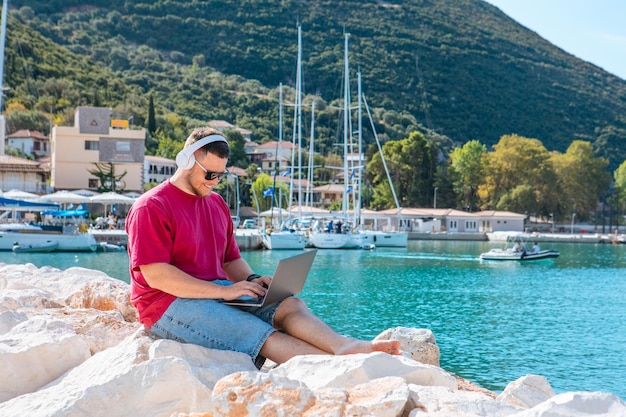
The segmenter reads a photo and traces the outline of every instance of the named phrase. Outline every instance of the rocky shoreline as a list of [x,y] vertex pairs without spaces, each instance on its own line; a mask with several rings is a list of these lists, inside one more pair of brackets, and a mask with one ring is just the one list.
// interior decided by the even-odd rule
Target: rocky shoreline
[[0,264],[0,416],[104,416],[275,416],[457,416],[461,417],[494,416],[541,417],[626,416],[626,403],[614,394],[602,392],[572,392],[555,394],[546,379],[537,375],[526,375],[511,383],[498,395],[439,368],[439,350],[433,334],[428,329],[394,328],[381,333],[377,338],[397,338],[402,344],[403,356],[392,356],[382,353],[340,356],[301,356],[279,366],[270,363],[258,372],[247,355],[208,349],[167,340],[154,340],[143,329],[129,300],[129,285],[98,271],[81,268],[71,268],[63,271],[56,268]]

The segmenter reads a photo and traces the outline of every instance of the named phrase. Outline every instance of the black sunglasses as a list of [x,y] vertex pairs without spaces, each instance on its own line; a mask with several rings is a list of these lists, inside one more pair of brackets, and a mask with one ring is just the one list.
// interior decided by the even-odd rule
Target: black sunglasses
[[205,168],[196,160],[195,159],[196,164],[201,167],[201,169],[205,172],[205,176],[204,177],[206,181],[212,181],[216,179],[219,181],[229,173],[228,171],[222,172],[217,172],[209,171]]

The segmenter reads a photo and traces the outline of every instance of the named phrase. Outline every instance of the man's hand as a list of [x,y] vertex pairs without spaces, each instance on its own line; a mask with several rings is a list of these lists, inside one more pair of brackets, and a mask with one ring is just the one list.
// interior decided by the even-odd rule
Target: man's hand
[[267,282],[269,283],[270,279],[266,276],[250,281],[243,280],[231,285],[221,286],[223,295],[219,298],[226,300],[233,300],[243,296],[247,296],[255,298],[264,296],[268,290],[263,286],[265,281],[263,278],[268,278]]

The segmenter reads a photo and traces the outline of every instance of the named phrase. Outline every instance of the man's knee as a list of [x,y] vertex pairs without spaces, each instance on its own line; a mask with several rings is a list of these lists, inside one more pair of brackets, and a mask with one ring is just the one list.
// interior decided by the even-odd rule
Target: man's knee
[[294,314],[305,313],[309,312],[308,308],[305,302],[298,298],[290,297],[284,300],[283,300],[276,313],[274,320],[275,327],[282,328],[285,320],[289,317]]
[[305,302],[299,298],[293,297],[289,297],[282,302],[280,309],[284,309],[284,311],[289,312],[308,310],[308,308]]

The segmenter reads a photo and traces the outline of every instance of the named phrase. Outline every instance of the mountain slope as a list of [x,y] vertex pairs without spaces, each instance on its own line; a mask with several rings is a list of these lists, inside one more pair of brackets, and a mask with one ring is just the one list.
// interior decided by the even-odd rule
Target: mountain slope
[[[198,106],[200,92],[171,88],[179,75],[170,68],[195,64],[221,72],[259,81],[265,89],[275,89],[280,82],[293,86],[295,74],[297,21],[303,28],[303,67],[306,92],[320,95],[328,104],[340,97],[344,30],[350,33],[350,68],[362,71],[364,90],[371,105],[400,113],[407,111],[421,124],[460,143],[474,138],[492,146],[502,135],[513,133],[541,140],[547,148],[562,151],[576,138],[595,142],[598,154],[609,157],[614,167],[626,158],[625,138],[626,82],[568,54],[516,23],[491,5],[480,0],[419,0],[387,2],[370,0],[263,1],[183,0],[113,0],[107,1],[13,0],[10,7],[20,8],[22,20],[51,40],[106,67],[120,78],[146,92],[161,94],[159,101],[167,107],[197,118],[210,117],[225,100],[212,99]],[[256,120],[266,132],[274,131],[275,122]],[[275,111],[266,109],[264,103],[259,110],[261,117],[275,117]],[[236,112],[220,109],[226,115],[237,117]],[[159,81],[159,77],[168,78],[169,88]],[[156,67],[149,78],[146,69]]]

